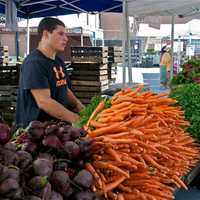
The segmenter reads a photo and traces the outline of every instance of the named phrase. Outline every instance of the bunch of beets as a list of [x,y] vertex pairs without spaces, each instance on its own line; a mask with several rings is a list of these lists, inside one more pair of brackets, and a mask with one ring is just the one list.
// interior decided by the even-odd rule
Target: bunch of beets
[[94,193],[89,190],[93,182],[93,177],[88,171],[84,169],[84,163],[88,161],[90,156],[91,141],[85,139],[86,132],[82,129],[73,127],[62,122],[58,123],[48,122],[42,123],[38,121],[34,121],[30,123],[25,132],[20,135],[16,140],[11,142],[10,139],[11,132],[8,126],[0,124],[5,129],[1,129],[0,138],[0,200],[95,200],[99,198]]

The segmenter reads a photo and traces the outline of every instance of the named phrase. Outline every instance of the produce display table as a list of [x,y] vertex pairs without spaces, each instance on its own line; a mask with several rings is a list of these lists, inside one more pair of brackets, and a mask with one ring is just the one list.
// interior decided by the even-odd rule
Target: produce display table
[[[122,83],[117,83],[119,84],[115,84],[109,85],[109,88],[101,93],[104,95],[112,96],[117,92],[119,91],[123,88],[132,87],[136,87],[141,84],[138,83],[128,84],[123,85],[125,84]],[[149,86],[148,84],[144,84],[144,88],[145,90],[149,90]]]
[[198,174],[200,174],[200,162],[198,162],[198,164],[189,172],[187,176],[183,177],[184,182],[188,185],[193,181]]

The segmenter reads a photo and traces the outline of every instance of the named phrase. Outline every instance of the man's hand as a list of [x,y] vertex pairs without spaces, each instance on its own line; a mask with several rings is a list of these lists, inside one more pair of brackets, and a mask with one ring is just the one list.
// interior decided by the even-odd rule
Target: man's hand
[[67,97],[70,102],[72,105],[73,107],[74,105],[74,111],[76,112],[80,112],[84,107],[84,106],[80,101],[77,97],[76,99],[76,97],[70,89],[68,89],[67,92]]
[[79,101],[78,100],[76,107],[75,106],[75,111],[79,112],[84,108],[86,107]]
[[73,116],[71,118],[71,122],[73,123],[80,120],[81,119],[79,115],[74,113],[73,112]]

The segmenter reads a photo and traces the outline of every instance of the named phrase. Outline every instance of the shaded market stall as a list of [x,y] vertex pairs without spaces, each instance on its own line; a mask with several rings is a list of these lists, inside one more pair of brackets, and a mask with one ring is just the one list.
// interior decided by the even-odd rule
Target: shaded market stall
[[[130,58],[130,49],[129,20],[129,16],[135,17],[135,19],[139,19],[144,18],[144,22],[156,25],[162,24],[163,22],[172,24],[171,39],[171,48],[173,53],[174,24],[175,23],[180,23],[186,22],[192,19],[199,17],[199,7],[200,0],[175,0],[177,1],[171,0],[166,2],[165,0],[136,0],[138,1],[132,0],[129,1],[125,0],[110,0],[112,1],[100,0],[95,1],[89,0],[76,0],[72,1],[62,0],[41,0],[43,1],[35,0],[37,1],[29,0],[10,0],[6,1],[2,0],[0,2],[0,12],[3,13],[5,12],[5,4],[8,4],[8,1],[14,3],[16,7],[18,16],[27,19],[27,27],[29,27],[28,22],[30,18],[38,17],[53,16],[72,14],[84,12],[86,13],[101,12],[123,12],[123,34],[124,32],[123,41],[123,68],[123,82],[125,85],[126,79],[125,67],[128,67],[128,71],[129,83],[132,83],[132,76]],[[13,14],[10,9],[7,13]],[[171,78],[173,75],[171,69]]]
[[[124,39],[123,43],[124,51],[124,67],[129,66],[129,83],[132,83],[132,75],[130,61],[130,50],[129,27],[129,23],[128,19],[129,15],[133,15],[135,17],[143,17],[152,15],[153,16],[157,15],[159,16],[162,14],[168,16],[172,23],[172,50],[173,48],[173,40],[174,26],[174,22],[177,17],[181,18],[189,12],[192,12],[193,8],[191,6],[193,2],[195,6],[199,6],[194,3],[194,1],[177,1],[177,4],[171,1],[166,4],[164,1],[128,1],[130,2],[123,1],[124,24]],[[29,9],[29,16],[26,16],[22,8],[27,9],[31,6],[36,6],[39,1],[34,3],[30,1],[23,1],[23,4],[21,4],[21,9],[17,5],[18,9],[18,16],[22,16],[28,18],[28,19],[37,15],[38,15],[39,11],[35,10],[31,13]],[[57,5],[59,8],[63,4],[56,4],[56,7],[52,6],[51,2],[59,2],[57,1],[42,1],[44,5],[50,6],[47,8],[43,7],[40,11],[44,11],[43,15],[45,16],[56,15],[52,10],[56,9]],[[69,10],[74,12],[76,11],[77,13],[82,12],[91,12],[91,7],[88,7],[88,11],[85,7],[76,7],[79,5],[69,5],[67,1],[60,1],[70,6]],[[106,9],[104,6],[102,11],[107,11],[116,10],[116,12],[121,12],[122,3],[116,1],[112,1],[119,4],[114,5]],[[97,5],[93,6],[93,11],[97,11],[100,12],[97,7]],[[152,6],[153,3],[158,3],[158,8]],[[128,59],[126,59],[125,53],[126,51],[128,55]],[[81,1],[72,1],[75,3]],[[163,5],[165,9],[161,9]],[[188,8],[184,10],[185,7],[188,6]],[[169,6],[166,10],[166,8],[169,3]],[[182,5],[179,7],[178,3]],[[124,74],[124,78],[126,78],[125,73]],[[60,14],[64,14],[64,11]],[[138,4],[133,5],[137,2]],[[141,10],[139,9],[141,5]],[[186,181],[189,183],[189,180]],[[21,3],[21,1],[17,3]],[[196,14],[198,13],[196,10]],[[198,168],[199,171],[199,165]]]

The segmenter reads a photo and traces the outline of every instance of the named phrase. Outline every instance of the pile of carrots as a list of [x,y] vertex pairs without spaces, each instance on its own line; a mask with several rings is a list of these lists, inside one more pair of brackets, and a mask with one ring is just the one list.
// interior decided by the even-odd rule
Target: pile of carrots
[[92,189],[100,195],[104,196],[109,199],[118,200],[167,200],[174,199],[173,195],[176,188],[187,188],[186,184],[180,179],[190,171],[192,167],[196,165],[199,160],[200,155],[199,146],[191,136],[186,132],[189,124],[184,117],[184,111],[178,106],[174,106],[176,100],[168,98],[166,93],[156,94],[150,91],[142,92],[143,84],[135,89],[130,88],[120,91],[113,96],[111,102],[111,108],[106,108],[103,101],[99,104],[91,116],[85,128],[88,132],[88,137],[93,140],[92,156],[91,161],[86,164],[86,169],[92,173],[95,179]]

